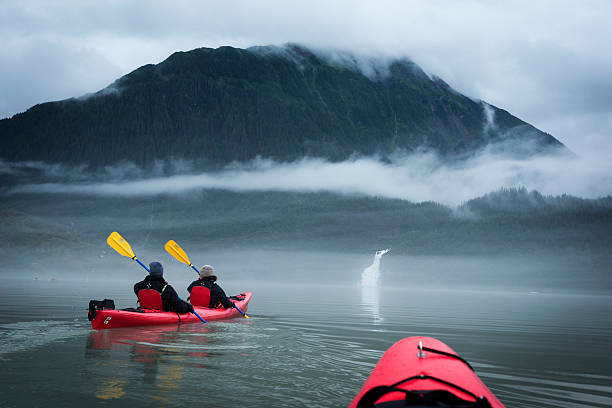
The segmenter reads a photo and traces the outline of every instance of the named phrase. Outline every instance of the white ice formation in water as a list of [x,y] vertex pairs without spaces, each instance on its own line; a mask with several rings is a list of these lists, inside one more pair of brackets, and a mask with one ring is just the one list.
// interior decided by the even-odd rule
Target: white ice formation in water
[[376,252],[374,258],[373,263],[362,272],[362,280],[361,278],[362,287],[377,287],[378,282],[380,274],[380,262],[383,255],[390,251],[390,249],[385,249]]

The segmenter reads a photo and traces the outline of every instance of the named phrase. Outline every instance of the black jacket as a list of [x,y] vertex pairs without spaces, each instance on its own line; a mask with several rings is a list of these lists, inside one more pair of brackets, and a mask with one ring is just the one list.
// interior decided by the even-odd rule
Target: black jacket
[[194,286],[203,286],[208,288],[211,291],[209,307],[214,308],[219,302],[225,308],[232,308],[234,303],[230,301],[221,287],[214,282],[209,279],[205,278],[203,279],[199,279],[195,281],[190,284],[187,290],[188,290],[190,294]]
[[[162,304],[164,311],[175,311],[181,313],[186,313],[185,309],[184,302],[179,297],[174,288],[165,281],[162,276],[153,277],[148,274],[143,281],[139,282],[134,285],[134,292],[138,297],[138,292],[143,289],[152,289],[161,293],[162,300]],[[165,290],[161,290],[166,286]]]

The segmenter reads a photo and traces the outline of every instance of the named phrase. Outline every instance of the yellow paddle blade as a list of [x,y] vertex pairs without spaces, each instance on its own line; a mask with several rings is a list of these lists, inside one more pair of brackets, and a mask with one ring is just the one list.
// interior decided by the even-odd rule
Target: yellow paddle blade
[[164,246],[165,250],[169,253],[175,258],[181,262],[187,265],[192,266],[192,265],[187,255],[183,249],[173,240],[169,240]]
[[117,232],[112,232],[107,239],[107,243],[120,254],[127,257],[136,258],[128,242]]

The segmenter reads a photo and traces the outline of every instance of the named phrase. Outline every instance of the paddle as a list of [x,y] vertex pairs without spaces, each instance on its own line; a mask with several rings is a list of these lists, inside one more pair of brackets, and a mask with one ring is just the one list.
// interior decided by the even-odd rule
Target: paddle
[[[199,274],[198,270],[190,261],[185,251],[173,240],[169,240],[164,246],[165,250],[178,260],[194,269],[195,272]],[[232,302],[234,308],[235,308],[247,319],[251,318],[247,314],[242,311]]]
[[[140,264],[148,272],[150,272],[149,268],[142,263],[135,255],[128,242],[117,232],[112,232],[107,239],[107,243],[121,255],[128,257],[134,260]],[[208,323],[201,317],[194,310],[192,313],[204,323]],[[182,300],[180,296],[178,300]]]

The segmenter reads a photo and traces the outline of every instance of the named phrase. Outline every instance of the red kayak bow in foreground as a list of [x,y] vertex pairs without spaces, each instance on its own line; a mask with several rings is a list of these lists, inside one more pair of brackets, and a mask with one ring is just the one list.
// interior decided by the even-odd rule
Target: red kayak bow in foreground
[[350,404],[348,408],[364,408],[368,407],[387,408],[402,407],[493,408],[504,408],[504,406],[478,377],[468,362],[461,358],[448,346],[439,340],[428,337],[408,337],[396,343],[388,349],[379,361],[359,392]]

